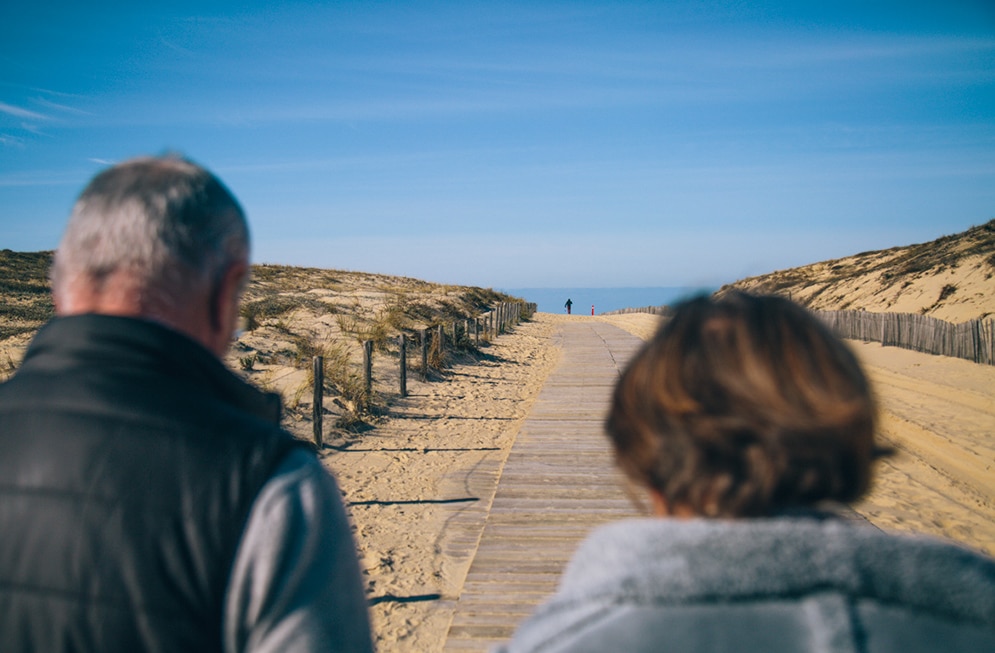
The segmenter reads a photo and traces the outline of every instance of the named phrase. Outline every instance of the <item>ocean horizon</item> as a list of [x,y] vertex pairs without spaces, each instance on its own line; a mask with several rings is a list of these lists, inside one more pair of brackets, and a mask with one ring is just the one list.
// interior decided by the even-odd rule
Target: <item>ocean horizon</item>
[[572,313],[584,315],[600,314],[621,309],[668,305],[690,295],[705,292],[711,292],[715,289],[695,287],[616,287],[612,288],[495,288],[499,291],[538,304],[538,312],[566,313],[565,303],[569,298],[572,303]]

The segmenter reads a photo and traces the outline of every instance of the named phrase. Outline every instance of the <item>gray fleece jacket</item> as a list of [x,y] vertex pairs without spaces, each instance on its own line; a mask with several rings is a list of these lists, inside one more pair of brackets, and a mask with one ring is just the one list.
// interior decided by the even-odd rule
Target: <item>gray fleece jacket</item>
[[728,521],[644,519],[619,522],[597,529],[580,547],[565,572],[557,594],[520,627],[510,642],[496,650],[500,653],[615,651],[804,651],[850,651],[914,653],[920,651],[995,651],[995,560],[956,545],[930,538],[889,535],[869,526],[831,517],[793,517]]

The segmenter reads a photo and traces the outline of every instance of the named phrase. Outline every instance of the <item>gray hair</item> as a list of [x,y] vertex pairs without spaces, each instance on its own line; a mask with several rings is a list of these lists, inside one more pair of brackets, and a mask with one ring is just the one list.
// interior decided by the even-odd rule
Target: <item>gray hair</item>
[[249,235],[244,213],[232,193],[209,171],[186,159],[171,155],[133,159],[106,169],[93,178],[77,200],[55,258],[52,273],[53,290],[57,296],[68,291],[75,279],[99,288],[111,274],[126,271],[146,302],[168,309],[184,300],[193,289],[211,289],[231,263],[248,259]]

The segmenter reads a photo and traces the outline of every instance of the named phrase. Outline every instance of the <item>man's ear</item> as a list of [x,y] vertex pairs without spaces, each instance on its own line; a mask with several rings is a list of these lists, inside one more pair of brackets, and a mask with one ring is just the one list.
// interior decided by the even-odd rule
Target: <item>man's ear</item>
[[244,261],[238,261],[228,266],[212,290],[209,309],[211,326],[212,348],[219,356],[223,356],[228,347],[237,323],[240,297],[249,271],[249,265]]

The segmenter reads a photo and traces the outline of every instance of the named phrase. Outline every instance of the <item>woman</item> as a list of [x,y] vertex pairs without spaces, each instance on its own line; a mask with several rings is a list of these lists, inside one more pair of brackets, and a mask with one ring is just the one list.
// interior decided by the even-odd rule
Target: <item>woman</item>
[[557,594],[522,626],[502,651],[766,651],[995,651],[995,560],[932,538],[895,536],[833,513],[831,504],[855,501],[868,490],[875,455],[875,408],[869,384],[852,352],[809,312],[784,299],[735,293],[718,300],[700,297],[678,306],[673,316],[632,361],[617,384],[606,427],[620,468],[648,495],[656,518],[623,521],[596,530],[580,547],[566,571]]

